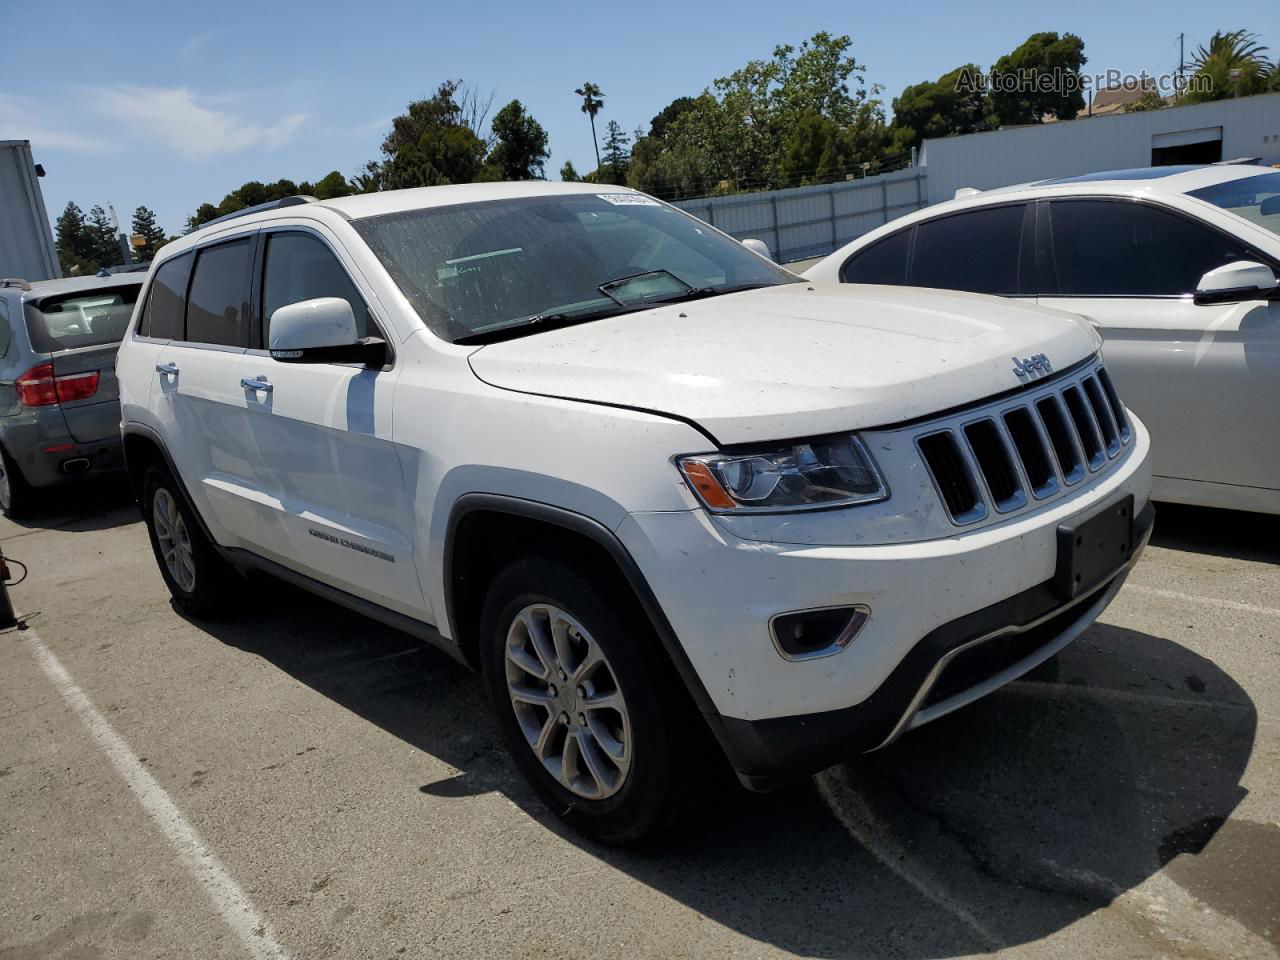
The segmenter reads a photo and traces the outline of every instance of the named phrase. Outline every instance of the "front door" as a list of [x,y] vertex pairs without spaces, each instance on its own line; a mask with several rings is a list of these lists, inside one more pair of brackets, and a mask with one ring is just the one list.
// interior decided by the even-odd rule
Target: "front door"
[[[411,616],[422,616],[424,604],[414,559],[412,510],[392,436],[392,395],[399,368],[372,370],[353,363],[290,364],[273,361],[265,349],[254,349],[240,358],[239,379],[243,381],[251,435],[258,454],[257,483],[270,494],[268,501],[274,514],[275,559],[316,579]],[[340,297],[350,302],[363,334],[382,335],[364,297],[327,234],[297,228],[265,232],[260,297],[264,345],[270,342],[270,315],[281,306],[320,297]]]

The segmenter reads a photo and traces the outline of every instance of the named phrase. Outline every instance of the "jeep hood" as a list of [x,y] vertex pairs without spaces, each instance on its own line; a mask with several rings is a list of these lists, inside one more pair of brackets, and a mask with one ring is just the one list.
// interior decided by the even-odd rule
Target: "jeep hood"
[[1101,344],[1098,336],[1079,316],[994,297],[900,287],[800,283],[743,292],[609,318],[484,346],[469,357],[478,378],[503,389],[660,412],[695,422],[723,444],[776,440],[888,425],[929,415],[1020,387],[1013,360],[1043,353],[1059,371],[1095,353]]

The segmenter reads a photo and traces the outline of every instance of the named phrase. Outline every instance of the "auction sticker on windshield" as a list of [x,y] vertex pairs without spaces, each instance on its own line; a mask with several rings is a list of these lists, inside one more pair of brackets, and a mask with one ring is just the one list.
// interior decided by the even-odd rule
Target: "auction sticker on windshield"
[[598,198],[614,205],[648,205],[659,206],[659,202],[652,198],[641,194],[597,194]]

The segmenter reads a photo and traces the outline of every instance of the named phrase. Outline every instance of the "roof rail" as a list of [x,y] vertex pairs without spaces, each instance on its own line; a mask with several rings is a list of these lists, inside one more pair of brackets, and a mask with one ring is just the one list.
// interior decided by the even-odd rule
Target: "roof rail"
[[308,195],[296,195],[244,208],[229,214],[221,216],[200,225],[197,229],[202,229],[237,218],[265,211],[316,202],[316,198]]
[[30,285],[26,280],[21,278],[12,277],[10,278],[4,278],[0,279],[0,288],[16,287],[24,291],[29,291],[32,289]]

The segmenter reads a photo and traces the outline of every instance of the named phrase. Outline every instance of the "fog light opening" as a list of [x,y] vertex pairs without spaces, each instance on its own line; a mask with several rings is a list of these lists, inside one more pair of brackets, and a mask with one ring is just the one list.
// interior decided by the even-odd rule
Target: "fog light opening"
[[789,660],[804,660],[833,655],[850,646],[870,617],[870,608],[863,605],[855,605],[797,612],[779,615],[773,618],[771,625],[774,643],[780,655]]

